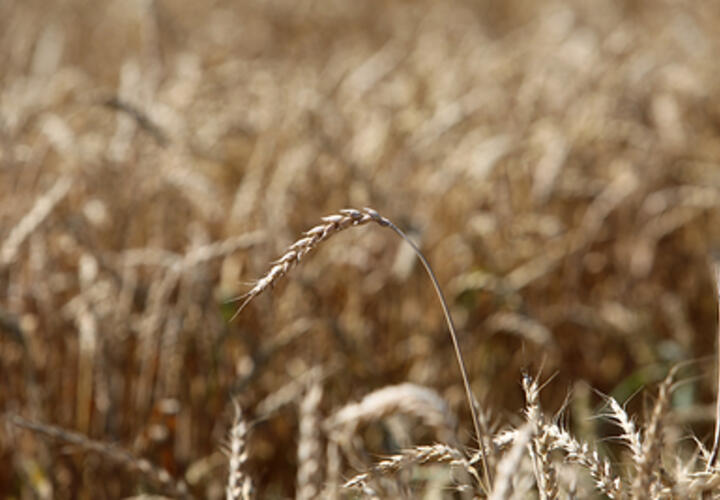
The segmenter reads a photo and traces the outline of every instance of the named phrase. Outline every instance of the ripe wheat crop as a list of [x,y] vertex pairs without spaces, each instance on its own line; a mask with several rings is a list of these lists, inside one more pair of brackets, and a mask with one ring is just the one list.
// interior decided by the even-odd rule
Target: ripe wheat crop
[[716,264],[720,238],[720,4],[710,1],[414,0],[137,1],[25,0],[0,3],[0,498],[34,499],[179,497],[192,498],[711,498],[718,495],[717,301]]

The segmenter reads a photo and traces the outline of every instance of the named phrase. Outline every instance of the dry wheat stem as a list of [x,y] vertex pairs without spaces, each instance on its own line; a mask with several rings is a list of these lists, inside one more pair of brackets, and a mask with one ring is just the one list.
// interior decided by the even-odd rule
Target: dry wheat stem
[[111,460],[124,465],[130,469],[139,471],[154,483],[160,486],[178,498],[192,498],[185,483],[181,479],[173,478],[167,470],[153,464],[146,459],[137,457],[127,451],[112,444],[93,440],[82,434],[54,426],[29,421],[19,416],[11,414],[5,418],[12,424],[50,437],[57,440],[76,445],[86,450],[95,452]]
[[391,229],[411,246],[423,265],[432,283],[441,305],[451,338],[454,350],[461,374],[477,440],[483,459],[484,478],[488,487],[492,482],[490,471],[487,465],[481,422],[478,416],[464,359],[461,351],[457,334],[445,297],[430,265],[420,250],[409,237],[389,220],[370,208],[358,209],[343,209],[337,214],[324,217],[323,222],[304,233],[303,237],[291,245],[286,252],[255,285],[252,289],[238,299],[242,301],[232,320],[246,307],[248,303],[295,267],[305,255],[331,236],[348,228],[373,222]]
[[5,239],[0,250],[0,264],[6,266],[12,263],[17,255],[22,244],[28,237],[51,213],[55,207],[68,193],[72,185],[72,178],[68,177],[60,177],[48,191],[38,198],[32,208],[18,223],[10,232]]
[[[719,320],[716,336],[717,347],[716,356],[717,383],[716,392],[716,403],[715,426],[712,450],[707,465],[707,470],[714,468],[717,464],[718,455],[720,451],[720,322]],[[716,262],[713,265],[713,274],[715,278],[715,286],[716,296],[720,298],[720,264]],[[718,308],[718,318],[720,321],[720,305]]]
[[336,500],[339,496],[341,469],[341,461],[340,448],[337,442],[329,439],[327,443],[325,456],[326,460],[325,488],[323,492],[323,498],[326,498],[330,500]]
[[409,383],[398,384],[400,385],[386,386],[367,395],[358,403],[350,403],[342,407],[326,420],[325,425],[331,435],[341,430],[346,433],[362,423],[367,421],[379,419],[395,413],[403,413],[416,416],[451,439],[457,424],[457,419],[437,392],[429,388]]
[[174,267],[179,266],[184,271],[197,265],[209,262],[214,259],[223,258],[240,250],[247,249],[260,243],[266,239],[266,233],[262,230],[258,230],[200,246],[190,249],[186,254],[181,254],[160,248],[147,247],[141,248],[133,248],[125,250],[116,257],[119,263],[126,266],[139,266],[144,265],[149,266]]
[[306,389],[315,382],[320,382],[330,373],[334,373],[334,367],[322,366],[315,366],[291,380],[291,381],[270,394],[256,405],[255,412],[259,419],[264,419],[268,418],[282,407],[297,400]]

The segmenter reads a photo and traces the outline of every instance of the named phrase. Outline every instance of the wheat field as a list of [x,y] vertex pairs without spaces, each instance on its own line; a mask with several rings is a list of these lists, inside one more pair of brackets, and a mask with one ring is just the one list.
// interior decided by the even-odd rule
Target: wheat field
[[500,1],[189,0],[0,0],[0,499],[231,498],[492,498],[720,498],[720,469],[715,446],[718,316],[715,259],[720,249],[720,3],[706,0]]

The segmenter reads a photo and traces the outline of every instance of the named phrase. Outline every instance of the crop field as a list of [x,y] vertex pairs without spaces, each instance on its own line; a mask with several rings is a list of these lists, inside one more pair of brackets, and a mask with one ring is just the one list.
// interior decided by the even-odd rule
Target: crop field
[[720,259],[720,2],[705,0],[507,0],[240,0],[0,0],[0,499],[196,498],[201,499],[423,498],[427,499],[720,498],[720,466],[715,440],[717,387],[718,291],[715,268]]

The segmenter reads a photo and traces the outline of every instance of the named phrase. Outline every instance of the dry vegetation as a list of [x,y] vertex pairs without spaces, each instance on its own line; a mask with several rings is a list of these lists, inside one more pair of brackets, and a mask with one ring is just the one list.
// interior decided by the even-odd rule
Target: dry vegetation
[[[329,1],[9,0],[0,7],[0,498],[121,498],[125,497],[264,498],[685,498],[720,498],[720,477],[712,450],[716,374],[717,295],[709,262],[720,241],[720,2],[701,0],[529,1]],[[437,274],[456,324],[480,418],[474,424],[436,292],[411,248],[369,212],[339,212],[346,207],[374,207],[417,243]],[[239,296],[251,299],[232,322],[239,305],[227,300]]]

